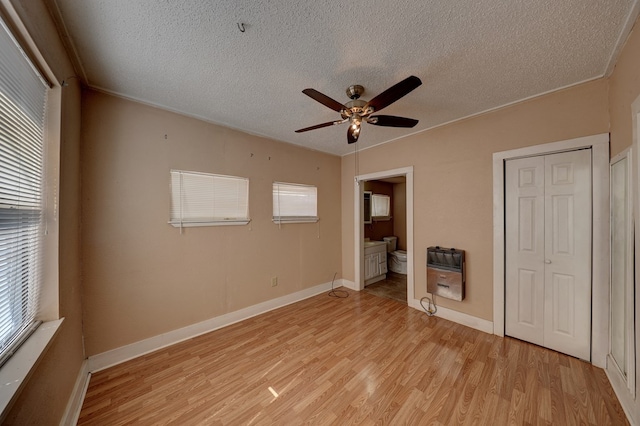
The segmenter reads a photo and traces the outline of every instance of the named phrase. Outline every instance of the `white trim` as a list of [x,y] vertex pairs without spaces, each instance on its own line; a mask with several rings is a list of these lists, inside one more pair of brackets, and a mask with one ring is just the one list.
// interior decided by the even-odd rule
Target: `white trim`
[[[601,79],[605,75],[598,75],[578,82],[552,89],[478,112],[463,117],[457,118],[438,124],[373,145],[359,148],[359,152],[369,149],[436,129],[469,119],[487,114],[525,102],[557,92],[575,87]],[[173,108],[157,103],[133,96],[126,95],[122,93],[91,84],[87,84],[88,88],[94,91],[119,98],[180,115],[185,117],[197,119],[204,122],[224,127],[247,134],[271,140],[275,140],[273,136],[251,130],[243,129],[229,123],[222,121],[217,121],[205,116],[185,111],[181,109]],[[337,153],[308,147],[300,143],[296,143],[288,140],[278,140],[276,141],[304,149],[320,153],[342,157],[353,155],[352,151],[344,153]]]
[[[58,28],[62,28],[62,32],[61,39],[66,47],[70,47],[66,50],[73,53],[68,55],[74,69],[79,69],[82,76],[81,84],[87,84],[88,80],[84,66],[84,62],[80,58],[77,48],[68,30],[68,27],[60,9],[57,1],[53,1],[52,3],[54,14],[53,12],[55,24]],[[69,81],[70,78],[64,79]]]
[[[475,113],[463,117],[457,118],[441,123],[410,133],[369,146],[359,148],[360,152],[399,140],[403,139],[426,132],[463,121],[465,120],[474,118],[516,105],[525,102],[561,91],[568,89],[601,79],[605,75],[599,75],[594,77],[543,92],[510,102]],[[344,154],[339,155],[343,157],[353,154],[353,152],[348,152]]]
[[354,251],[355,275],[354,290],[359,291],[364,289],[364,272],[363,255],[364,251],[363,220],[363,186],[359,183],[363,181],[382,179],[400,176],[405,176],[406,180],[406,228],[407,250],[407,304],[411,306],[411,301],[415,297],[414,284],[414,259],[415,255],[414,246],[414,204],[413,195],[414,189],[413,166],[377,172],[356,176],[354,180]]
[[[443,307],[438,306],[436,316],[475,329],[489,334],[493,334],[493,322],[467,314]],[[424,310],[420,303],[420,300],[410,296],[408,306],[424,313]],[[354,291],[358,291],[354,282],[342,278],[341,285]]]
[[2,424],[11,407],[17,398],[23,386],[28,379],[43,355],[46,351],[57,333],[64,318],[56,320],[42,323],[34,333],[23,343],[12,357],[4,364],[0,370],[0,422]]
[[90,380],[91,374],[88,368],[88,361],[84,360],[82,364],[73,390],[69,400],[64,414],[60,422],[60,426],[69,426],[77,424]]
[[[640,136],[638,132],[640,124],[639,120],[640,110],[640,95],[631,103],[632,123],[632,137],[631,160],[632,181],[631,190],[633,201],[633,220],[636,228],[635,237],[635,245],[636,249],[635,260],[635,275],[634,279],[636,291],[635,292],[634,309],[635,313],[634,328],[634,343],[635,383],[636,387],[640,382],[640,368],[637,367],[640,341],[640,317],[637,312],[640,307],[640,292],[637,288],[640,281],[640,256],[637,251],[640,246],[640,203]],[[606,367],[605,372],[618,399],[625,413],[630,424],[637,424],[640,416],[640,409],[637,399],[629,391],[628,384],[615,375],[611,375]]]
[[[490,334],[493,334],[494,327],[493,322],[464,313],[440,306],[438,306],[435,316]],[[424,312],[424,310],[420,303],[420,300],[416,299],[412,299],[409,307],[411,307]]]
[[592,324],[591,363],[601,368],[605,367],[608,350],[609,334],[610,276],[609,253],[610,249],[609,182],[609,135],[604,133],[602,142],[592,145],[592,198],[593,202],[592,259]]
[[306,223],[316,223],[320,220],[317,216],[312,218],[304,219],[300,218],[292,219],[280,219],[272,218],[272,222],[275,224],[285,224]]
[[331,281],[322,284],[238,310],[175,330],[92,356],[88,357],[88,371],[94,373],[138,357],[189,339],[227,326],[296,302],[300,301],[331,290]]
[[[611,351],[611,321],[609,321],[609,343],[607,353],[607,370],[610,370],[610,378],[615,377],[619,382],[623,382],[631,396],[631,398],[635,398],[636,387],[635,374],[635,338],[634,325],[635,317],[634,302],[633,297],[635,292],[633,284],[628,285],[634,281],[633,272],[633,264],[634,242],[629,238],[626,249],[627,257],[626,261],[627,269],[625,272],[625,286],[629,286],[624,289],[624,295],[623,310],[625,314],[624,323],[626,330],[626,338],[628,342],[625,355],[625,363],[626,375],[623,370],[614,357]],[[610,167],[623,160],[626,160],[627,168],[627,177],[626,182],[628,190],[629,202],[625,213],[629,220],[627,224],[630,236],[634,234],[633,223],[633,210],[632,173],[633,169],[632,158],[632,148],[630,146],[612,158],[610,162]],[[611,276],[613,265],[613,259],[610,259],[610,295],[612,291],[613,283],[611,281]],[[613,197],[610,197],[610,211],[613,212]],[[610,239],[613,235],[613,229],[610,230]],[[613,254],[610,249],[610,258]]]
[[627,419],[631,425],[637,424],[633,421],[633,417],[629,414],[633,413],[633,399],[630,399],[629,396],[620,393],[618,389],[627,389],[626,384],[622,383],[623,384],[618,383],[619,379],[612,377],[607,369],[604,369],[605,374],[608,379],[621,406],[625,414]]
[[252,220],[249,219],[245,220],[237,220],[219,221],[197,222],[186,222],[173,221],[166,222],[176,228],[202,227],[219,226],[226,226],[247,225]]
[[[640,369],[638,365],[638,360],[640,340],[640,316],[637,314],[640,307],[640,291],[637,289],[640,282],[640,185],[640,145],[639,141],[640,137],[638,133],[640,129],[640,97],[639,95],[631,105],[632,113],[632,163],[631,167],[632,171],[632,185],[631,190],[634,201],[633,206],[633,218],[635,230],[635,268],[634,285],[635,289],[634,312],[635,317],[634,328],[635,369],[635,380],[636,386],[640,385]],[[636,402],[634,416],[628,418],[631,424],[638,423],[638,407]]]
[[595,135],[494,153],[493,158],[493,270],[493,334],[504,336],[504,256],[505,252],[504,241],[504,160],[560,152],[584,148],[592,148],[593,231],[592,254],[592,314],[591,363],[601,368],[605,366],[608,346],[609,290],[609,202],[609,134]]
[[354,281],[347,280],[345,279],[341,279],[342,286],[355,291],[359,291],[359,290],[356,286]]
[[640,12],[640,3],[638,0],[634,0],[626,20],[619,35],[615,45],[612,51],[604,73],[604,77],[608,77],[612,74],[621,51],[624,47],[637,19]]

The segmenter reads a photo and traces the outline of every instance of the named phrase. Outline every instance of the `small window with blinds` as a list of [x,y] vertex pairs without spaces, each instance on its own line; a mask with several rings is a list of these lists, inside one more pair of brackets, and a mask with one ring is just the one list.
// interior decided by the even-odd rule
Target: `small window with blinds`
[[48,84],[32,64],[2,21],[0,21],[0,328],[0,366],[7,360],[38,326],[39,297],[42,283],[42,270],[44,229],[43,213],[44,205],[43,181],[44,163],[44,134],[45,112]]
[[171,196],[170,219],[169,223],[175,227],[188,227],[230,225],[244,225],[250,222],[248,208],[249,180],[246,178],[177,170],[171,170]]
[[275,182],[272,189],[273,193],[273,221],[278,224],[283,223],[318,222],[317,207],[317,186]]
[[371,203],[372,217],[375,220],[390,220],[390,196],[381,194],[373,194]]

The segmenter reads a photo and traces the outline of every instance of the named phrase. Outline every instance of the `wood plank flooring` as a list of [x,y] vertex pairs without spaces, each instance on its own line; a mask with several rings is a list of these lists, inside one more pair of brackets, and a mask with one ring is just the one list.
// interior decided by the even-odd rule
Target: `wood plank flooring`
[[378,424],[401,425],[498,425],[571,424],[610,425],[628,424],[603,371],[577,359],[510,338],[500,338],[422,313],[395,301],[349,290],[349,298],[338,299],[320,295],[195,338],[94,374],[91,378],[78,425],[303,425],[371,425]]
[[407,303],[407,275],[405,275],[389,271],[385,280],[379,281],[369,285],[364,288],[365,292],[381,297],[385,297],[399,301],[405,304]]

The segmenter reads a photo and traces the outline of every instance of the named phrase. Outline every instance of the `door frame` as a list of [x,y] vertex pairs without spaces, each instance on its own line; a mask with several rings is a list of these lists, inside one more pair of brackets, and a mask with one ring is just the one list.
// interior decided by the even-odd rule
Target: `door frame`
[[376,180],[401,176],[405,176],[406,180],[406,211],[407,265],[407,302],[408,306],[415,306],[414,299],[414,248],[413,217],[413,166],[371,173],[356,176],[354,182],[354,234],[355,290],[359,291],[364,289],[364,265],[363,261],[364,243],[363,202],[363,197],[364,185],[360,185],[362,181]]
[[[629,340],[625,356],[627,364],[627,375],[623,373],[621,367],[611,352],[611,342],[609,342],[606,372],[614,389],[626,389],[633,399],[635,398],[636,384],[636,378],[635,374],[636,364],[635,356],[636,350],[635,326],[634,322],[635,318],[634,284],[635,280],[634,273],[634,242],[632,237],[627,243],[627,260],[630,262],[624,272],[631,285],[624,290],[625,299],[624,301],[626,314],[624,320],[627,336]],[[628,169],[627,181],[628,187],[628,194],[631,199],[631,201],[627,207],[627,213],[629,220],[628,224],[633,235],[634,222],[633,218],[634,204],[635,203],[633,191],[633,167],[632,160],[633,150],[629,147],[612,158],[610,162],[611,166],[625,158],[627,159]],[[613,259],[611,259],[611,263],[610,274],[613,268]],[[613,211],[613,199],[611,199],[611,211]],[[611,281],[611,289],[615,283]],[[611,331],[611,320],[609,325]],[[626,280],[624,284],[629,284]],[[610,340],[612,338],[610,330]]]
[[505,323],[505,179],[504,167],[507,160],[525,157],[550,154],[588,148],[592,149],[592,305],[591,328],[591,363],[601,368],[605,368],[609,337],[609,172],[609,133],[602,134],[493,153],[493,334],[504,337]]

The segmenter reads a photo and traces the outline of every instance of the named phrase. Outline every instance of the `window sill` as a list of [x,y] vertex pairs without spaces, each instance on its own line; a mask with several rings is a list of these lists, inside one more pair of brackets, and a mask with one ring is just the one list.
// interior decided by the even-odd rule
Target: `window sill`
[[16,352],[0,369],[0,422],[2,421],[31,373],[59,330],[64,318],[58,320],[42,323],[38,328],[20,347]]
[[172,226],[178,228],[198,227],[217,226],[230,226],[247,225],[251,220],[230,220],[228,221],[204,222],[182,222],[184,223],[176,222],[167,222]]
[[378,217],[373,217],[372,220],[374,222],[386,221],[390,221],[391,219],[391,217],[380,216]]
[[316,223],[320,220],[317,218],[311,218],[309,219],[300,219],[284,220],[272,219],[273,223],[278,224],[284,224],[305,223]]

